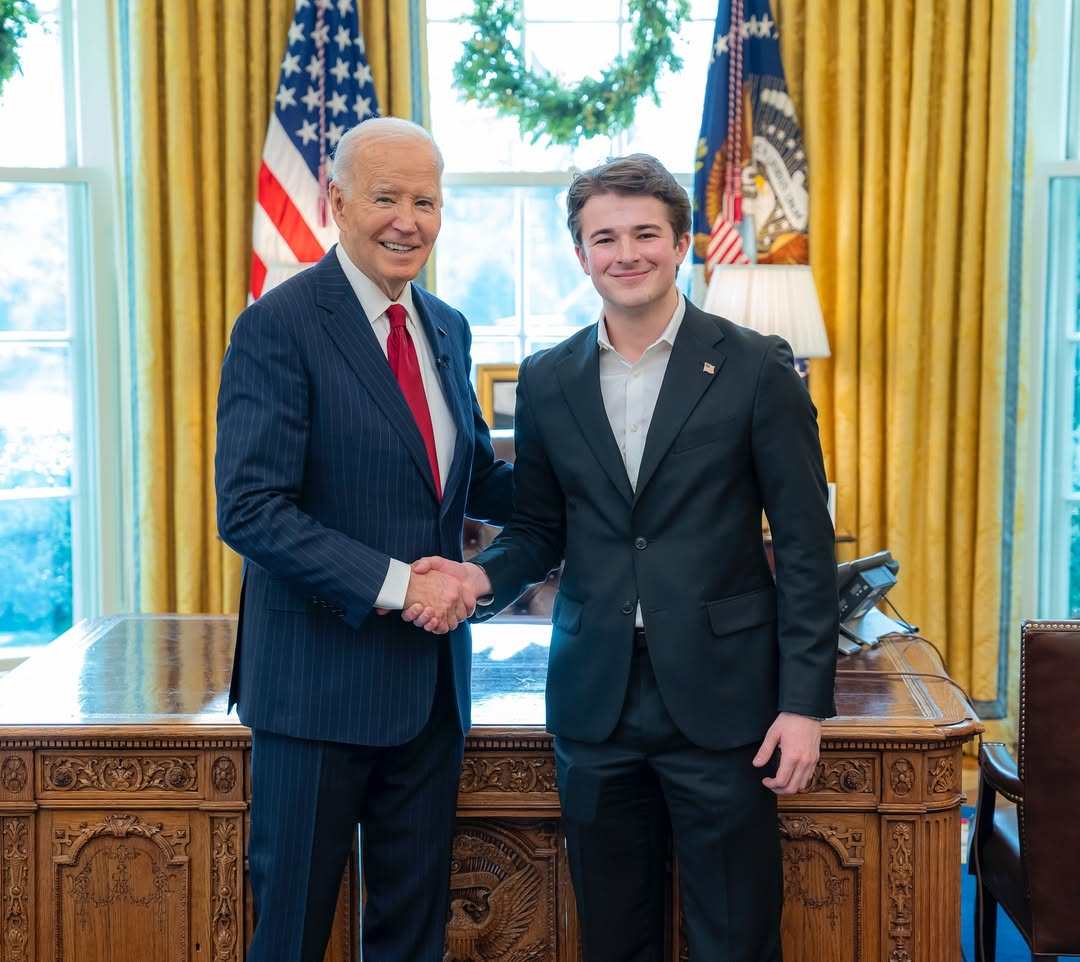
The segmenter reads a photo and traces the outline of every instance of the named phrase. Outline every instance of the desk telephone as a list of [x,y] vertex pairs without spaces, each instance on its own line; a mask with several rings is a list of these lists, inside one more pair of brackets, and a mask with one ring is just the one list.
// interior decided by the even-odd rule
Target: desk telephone
[[839,649],[846,654],[852,654],[864,647],[875,645],[882,635],[894,633],[911,633],[918,629],[904,621],[897,621],[885,615],[877,606],[897,580],[899,565],[888,550],[884,550],[871,555],[838,565],[837,578],[840,626]]

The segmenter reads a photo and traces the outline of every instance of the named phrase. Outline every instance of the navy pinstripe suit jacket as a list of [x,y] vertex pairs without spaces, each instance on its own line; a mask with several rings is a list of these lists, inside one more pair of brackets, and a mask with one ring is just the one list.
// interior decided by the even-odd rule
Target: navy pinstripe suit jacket
[[298,737],[376,746],[401,744],[419,732],[428,716],[435,688],[438,646],[450,644],[459,716],[464,729],[469,725],[471,643],[467,624],[443,638],[419,631],[394,613],[380,618],[372,610],[392,557],[408,562],[433,553],[460,560],[463,515],[503,524],[512,511],[512,468],[494,457],[489,436],[470,384],[470,331],[463,315],[414,284],[414,304],[439,365],[442,386],[458,432],[442,503],[437,500],[423,441],[370,324],[332,249],[319,263],[265,294],[238,316],[224,360],[218,402],[216,472],[218,524],[222,539],[245,558],[230,702],[246,725]]

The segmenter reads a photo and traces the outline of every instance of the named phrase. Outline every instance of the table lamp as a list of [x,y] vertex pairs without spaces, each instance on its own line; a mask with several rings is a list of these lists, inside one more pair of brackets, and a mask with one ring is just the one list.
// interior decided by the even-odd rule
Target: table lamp
[[806,359],[831,355],[820,304],[810,267],[806,265],[749,264],[745,265],[724,265],[714,268],[703,305],[704,310],[763,333],[780,335],[790,344],[801,376],[807,377]]

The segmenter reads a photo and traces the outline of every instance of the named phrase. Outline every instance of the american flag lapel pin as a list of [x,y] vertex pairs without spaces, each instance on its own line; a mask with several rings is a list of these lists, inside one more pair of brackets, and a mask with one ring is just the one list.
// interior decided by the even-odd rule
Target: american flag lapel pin
[[714,375],[716,371],[715,365],[706,361],[703,366],[703,372],[709,375]]

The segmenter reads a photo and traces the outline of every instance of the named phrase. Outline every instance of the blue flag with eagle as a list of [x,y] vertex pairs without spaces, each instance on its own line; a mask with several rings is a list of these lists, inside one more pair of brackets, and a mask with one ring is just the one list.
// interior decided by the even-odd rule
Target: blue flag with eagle
[[[694,262],[705,264],[706,279],[717,264],[749,263],[808,264],[808,186],[807,163],[801,130],[787,88],[780,53],[778,32],[768,0],[719,0],[701,129],[695,157],[694,210]],[[752,238],[754,250],[748,253],[745,245]]]

